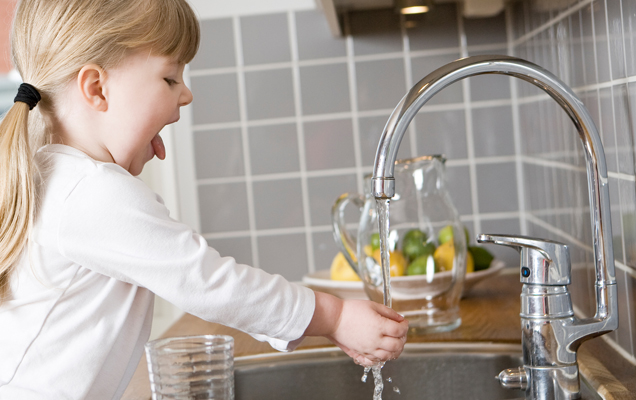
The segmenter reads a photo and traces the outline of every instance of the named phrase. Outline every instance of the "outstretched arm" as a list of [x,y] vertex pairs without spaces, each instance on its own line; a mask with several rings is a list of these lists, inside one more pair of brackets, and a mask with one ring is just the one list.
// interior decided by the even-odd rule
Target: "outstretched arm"
[[361,365],[369,366],[379,362],[397,358],[402,352],[406,338],[409,323],[403,317],[392,309],[380,304],[366,300],[342,300],[334,296],[320,292],[315,292],[316,303],[313,317],[305,332],[305,336],[324,336],[334,343]]

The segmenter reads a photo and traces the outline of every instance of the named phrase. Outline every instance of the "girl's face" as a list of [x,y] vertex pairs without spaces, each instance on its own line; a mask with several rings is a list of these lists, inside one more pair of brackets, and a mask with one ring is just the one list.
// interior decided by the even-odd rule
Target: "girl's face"
[[102,134],[100,140],[115,162],[136,176],[142,171],[144,164],[156,156],[162,160],[165,156],[165,149],[159,133],[164,126],[178,121],[180,116],[179,108],[192,102],[192,92],[185,86],[183,78],[184,65],[176,62],[167,57],[153,55],[146,51],[139,51],[127,57],[119,66],[108,71],[107,85],[108,91],[108,130]]

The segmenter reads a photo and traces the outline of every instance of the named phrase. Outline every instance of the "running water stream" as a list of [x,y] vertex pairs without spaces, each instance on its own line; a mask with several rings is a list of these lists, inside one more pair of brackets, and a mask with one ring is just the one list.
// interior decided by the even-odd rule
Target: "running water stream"
[[[390,260],[389,237],[389,199],[376,199],[376,206],[379,224],[379,232],[383,282],[383,302],[386,307],[391,307],[392,303],[390,289]],[[365,367],[362,381],[366,382],[369,371],[372,371],[374,379],[374,389],[373,400],[382,400],[382,394],[384,386],[381,369],[386,365],[383,361],[370,367]],[[393,387],[394,392],[400,394],[399,388]],[[387,378],[388,382],[392,383],[392,378]]]
[[390,289],[390,250],[388,246],[389,238],[389,199],[376,199],[376,207],[378,216],[380,245],[382,269],[383,281],[383,301],[385,306],[391,307],[392,303]]

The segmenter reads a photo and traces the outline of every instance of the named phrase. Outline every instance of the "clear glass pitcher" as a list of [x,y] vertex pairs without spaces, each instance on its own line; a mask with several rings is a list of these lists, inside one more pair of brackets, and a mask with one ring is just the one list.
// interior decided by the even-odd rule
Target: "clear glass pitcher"
[[[390,250],[392,307],[408,319],[410,328],[422,333],[452,330],[460,325],[459,306],[466,269],[467,235],[445,185],[445,160],[443,156],[436,155],[397,161],[395,167],[395,196],[390,200],[388,246]],[[337,244],[364,284],[365,292],[371,300],[383,303],[383,284],[378,245],[378,217],[375,199],[371,193],[371,174],[365,177],[365,195],[343,193],[332,207],[333,232]],[[357,207],[361,213],[356,234],[351,234],[345,223],[345,209],[350,202]]]

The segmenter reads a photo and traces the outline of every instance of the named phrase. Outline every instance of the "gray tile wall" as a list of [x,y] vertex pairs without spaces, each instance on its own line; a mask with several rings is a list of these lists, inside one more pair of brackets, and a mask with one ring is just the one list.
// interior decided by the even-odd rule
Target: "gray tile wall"
[[[484,21],[466,21],[458,16],[455,5],[440,5],[424,24],[408,30],[401,28],[399,18],[387,11],[356,14],[348,17],[346,38],[333,38],[320,11],[305,11],[218,19],[202,21],[203,46],[189,69],[195,98],[192,117],[202,232],[213,247],[232,250],[234,255],[266,270],[279,273],[291,279],[299,279],[308,272],[328,268],[337,250],[331,235],[330,207],[341,193],[361,191],[363,176],[370,172],[380,134],[393,108],[412,84],[440,66],[468,54],[506,50],[506,28],[504,15]],[[400,151],[400,158],[444,152],[448,158],[448,181],[458,209],[470,231],[480,230],[483,221],[496,228],[498,221],[519,231],[518,197],[516,188],[515,147],[512,129],[510,87],[507,79],[478,78],[451,86],[422,109]],[[506,187],[492,193],[496,180],[487,178],[491,172],[506,181]],[[506,249],[495,250],[514,264],[517,254]]]
[[[634,123],[636,92],[636,3],[632,0],[581,0],[566,9],[537,14],[525,1],[512,2],[505,13],[492,18],[471,20],[460,17],[454,4],[440,5],[416,28],[403,29],[394,13],[378,11],[347,15],[344,38],[333,38],[320,11],[303,11],[202,21],[203,47],[189,68],[195,98],[192,116],[202,232],[212,246],[245,262],[296,281],[309,272],[327,268],[337,250],[331,235],[330,206],[341,192],[361,192],[363,176],[370,171],[378,139],[392,109],[413,84],[433,70],[462,56],[481,54],[512,54],[533,61],[554,72],[575,88],[601,128],[609,165],[617,267],[621,301],[621,328],[610,336],[611,342],[633,359],[636,343],[636,306],[634,286],[636,262],[636,182],[634,170]],[[551,238],[571,244],[576,274],[572,287],[575,304],[582,314],[589,314],[592,282],[590,225],[585,174],[576,132],[560,111],[533,87],[501,76],[481,76],[453,84],[422,108],[401,145],[399,158],[438,153],[446,153],[449,190],[469,231],[522,233]],[[491,249],[512,266],[518,262],[517,252],[496,246]]]
[[[591,113],[601,133],[609,174],[614,248],[619,296],[619,330],[605,336],[633,362],[636,348],[636,294],[634,287],[636,276],[636,192],[634,166],[634,125],[636,114],[636,65],[633,58],[636,53],[636,3],[632,0],[580,0],[568,8],[538,13],[525,2],[519,1],[512,4],[509,11],[512,35],[510,43],[516,56],[530,60],[554,72],[575,90]],[[515,83],[518,89],[519,117],[519,134],[523,142],[519,156],[522,161],[525,186],[525,220],[529,234],[562,241],[571,245],[574,271],[572,290],[575,305],[581,315],[594,316],[594,269],[585,166],[577,133],[563,112],[537,90],[526,83]]]

